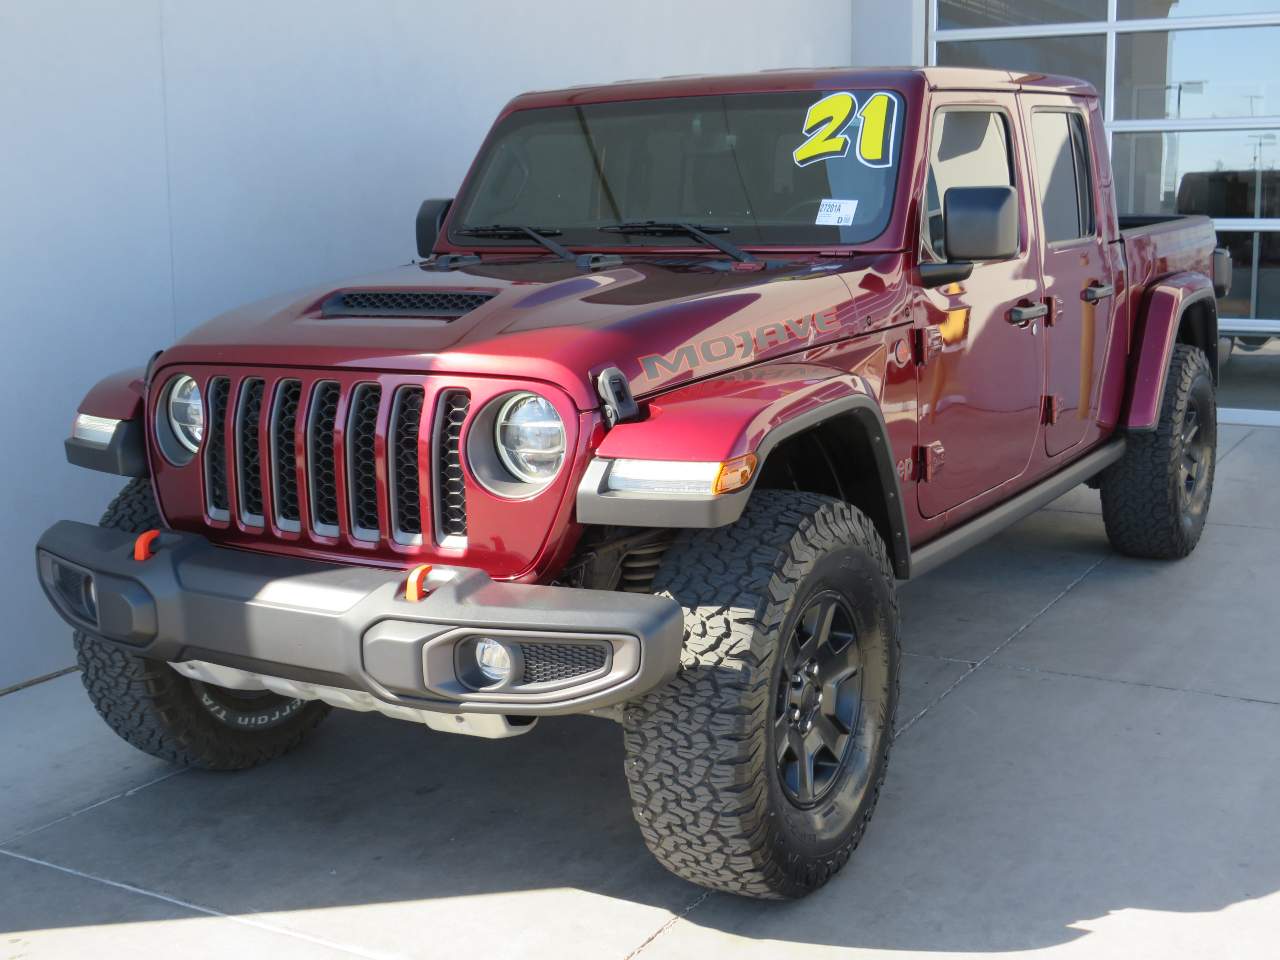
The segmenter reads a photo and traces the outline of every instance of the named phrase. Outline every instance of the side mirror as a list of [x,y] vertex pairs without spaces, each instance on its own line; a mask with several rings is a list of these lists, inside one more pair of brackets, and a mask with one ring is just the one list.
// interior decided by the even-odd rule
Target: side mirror
[[965,262],[1007,259],[1017,254],[1019,221],[1016,191],[1011,185],[990,187],[955,187],[947,190],[944,197],[945,249],[948,261]]
[[443,222],[454,198],[423,200],[418,212],[416,222],[416,232],[418,255],[425,259],[433,255],[435,244],[440,234]]

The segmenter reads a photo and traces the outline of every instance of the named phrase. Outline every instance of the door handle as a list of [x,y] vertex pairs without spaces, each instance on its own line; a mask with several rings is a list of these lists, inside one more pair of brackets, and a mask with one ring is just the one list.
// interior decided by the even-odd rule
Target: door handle
[[1088,286],[1082,291],[1082,299],[1087,302],[1095,302],[1114,295],[1114,286],[1111,284],[1100,284],[1096,283]]
[[1047,316],[1049,310],[1047,304],[1040,303],[1029,306],[1016,306],[1010,309],[1007,316],[1007,322],[1021,328],[1028,326],[1032,320]]

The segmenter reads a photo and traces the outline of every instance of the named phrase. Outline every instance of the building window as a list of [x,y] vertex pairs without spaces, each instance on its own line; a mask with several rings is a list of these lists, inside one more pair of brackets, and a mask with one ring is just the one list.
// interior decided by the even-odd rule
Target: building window
[[938,29],[986,28],[1033,24],[1062,23],[1106,19],[1107,0],[938,0]]
[[1101,93],[1107,88],[1105,36],[1061,36],[1015,39],[993,39],[938,43],[937,60],[938,65],[993,68],[1025,72],[1061,73],[1077,77],[1091,82]]
[[1121,33],[1116,36],[1115,119],[1237,118],[1280,115],[1280,75],[1274,67],[1275,51],[1280,48],[1280,26],[1240,29],[1188,30]]
[[[1280,76],[1274,66],[1275,50],[1280,49],[1280,0],[932,0],[929,45],[931,63],[1063,74],[1088,79],[1099,91],[1107,124],[1119,213],[1197,213],[1214,217],[1220,244],[1230,251],[1235,265],[1233,291],[1220,304],[1224,333],[1280,335]],[[1065,230],[1072,210],[1063,199],[1061,229]]]
[[1119,20],[1176,18],[1193,17],[1215,17],[1225,15],[1256,14],[1275,14],[1276,8],[1275,0],[1117,0],[1117,15]]

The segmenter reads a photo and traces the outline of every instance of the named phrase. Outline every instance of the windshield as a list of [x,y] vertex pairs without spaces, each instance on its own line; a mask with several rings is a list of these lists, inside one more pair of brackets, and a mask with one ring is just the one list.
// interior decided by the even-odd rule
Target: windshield
[[734,244],[815,246],[865,243],[882,233],[890,219],[904,123],[902,98],[887,91],[804,91],[629,101],[521,110],[508,115],[497,127],[450,221],[451,242],[464,247],[522,244],[526,238],[466,236],[466,229],[517,224],[553,233],[566,246],[692,245],[688,235],[609,231],[606,227],[643,221],[725,227]]

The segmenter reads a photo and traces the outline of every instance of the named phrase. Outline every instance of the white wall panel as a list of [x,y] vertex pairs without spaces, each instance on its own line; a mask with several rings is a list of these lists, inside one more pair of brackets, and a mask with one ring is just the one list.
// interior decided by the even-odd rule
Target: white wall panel
[[0,635],[0,688],[72,662],[67,633],[49,612],[35,582],[30,547],[41,528],[59,517],[94,519],[120,482],[66,466],[61,445],[80,396],[99,376],[138,363],[197,323],[247,300],[400,262],[413,256],[412,221],[421,198],[453,193],[498,108],[521,90],[660,75],[849,63],[854,16],[848,0],[652,2],[616,6],[592,0],[460,4],[390,0],[190,3],[158,0],[5,0],[0,5],[0,310],[5,340],[0,362],[8,413],[0,421],[0,539],[8,551],[0,591],[7,627]]
[[5,558],[0,579],[0,687],[71,664],[69,632],[48,608],[34,575],[32,545],[41,530],[59,517],[94,521],[120,484],[113,478],[72,468],[65,461],[61,445],[83,391],[103,374],[142,363],[173,337],[173,321],[158,6],[154,3],[91,4],[45,0],[30,4],[7,1],[0,5],[0,325],[0,379],[5,400],[0,422],[0,538]]

